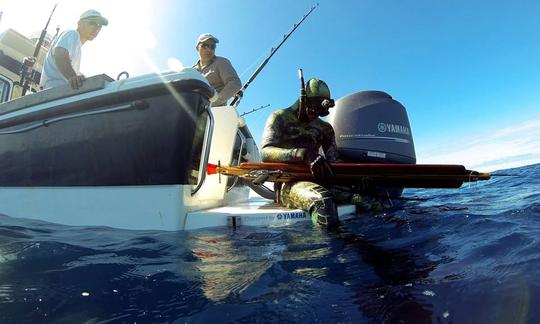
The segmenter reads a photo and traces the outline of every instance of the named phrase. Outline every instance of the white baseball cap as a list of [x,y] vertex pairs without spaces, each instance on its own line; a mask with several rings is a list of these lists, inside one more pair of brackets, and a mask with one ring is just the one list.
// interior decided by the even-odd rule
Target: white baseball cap
[[108,25],[108,20],[104,17],[96,10],[91,9],[82,13],[80,17],[79,21],[93,21],[100,24],[101,25]]
[[196,45],[197,45],[206,41],[210,39],[214,40],[215,43],[219,43],[219,41],[216,37],[209,33],[203,33],[198,37]]

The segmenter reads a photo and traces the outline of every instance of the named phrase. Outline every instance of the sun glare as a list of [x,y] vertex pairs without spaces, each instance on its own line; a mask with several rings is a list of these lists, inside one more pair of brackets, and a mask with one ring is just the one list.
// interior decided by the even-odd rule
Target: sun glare
[[178,59],[176,58],[169,58],[167,64],[169,68],[170,69],[174,71],[179,71],[183,69],[184,67],[183,63]]
[[[0,31],[11,28],[27,36],[41,32],[47,21],[55,4],[58,4],[48,27],[48,33],[53,36],[58,25],[61,31],[77,28],[77,22],[81,13],[89,9],[96,9],[109,20],[109,25],[103,27],[97,38],[83,45],[81,65],[81,72],[87,76],[105,73],[113,77],[123,71],[128,71],[133,76],[154,71],[147,63],[148,57],[145,51],[154,49],[159,45],[152,29],[154,22],[151,12],[152,2],[147,0],[130,1],[124,0],[109,1],[99,0],[88,2],[84,1],[30,0],[22,4],[16,1],[0,0],[0,9],[2,13],[0,24]],[[30,13],[28,7],[32,8]]]

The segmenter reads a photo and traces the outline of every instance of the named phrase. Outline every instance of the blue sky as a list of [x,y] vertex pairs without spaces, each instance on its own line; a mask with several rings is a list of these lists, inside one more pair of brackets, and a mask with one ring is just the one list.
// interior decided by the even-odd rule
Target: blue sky
[[[248,89],[239,108],[240,113],[267,104],[272,106],[245,118],[258,142],[266,119],[273,110],[288,106],[298,97],[299,87],[296,70],[303,67],[306,78],[315,76],[327,81],[335,98],[363,90],[385,90],[407,108],[414,138],[419,163],[458,163],[484,171],[540,162],[540,1],[476,1],[390,0],[340,1],[322,0],[318,7],[287,41]],[[168,68],[168,61],[175,58],[188,67],[196,61],[195,41],[200,32],[214,33],[220,40],[216,53],[230,59],[244,82],[269,52],[315,2],[302,0],[288,1],[255,1],[241,0],[219,1],[187,1],[160,0],[146,1],[95,1],[61,1],[51,24],[50,32],[59,23],[63,29],[74,26],[80,12],[91,7],[99,10],[111,20],[96,40],[83,46],[82,72],[87,75],[106,73],[114,77],[123,70],[129,71],[132,76]],[[0,30],[10,27],[27,33],[41,29],[55,1],[39,0],[20,2],[1,0],[0,7],[3,13]],[[33,16],[23,24],[17,17],[25,14]],[[35,11],[27,10],[30,4],[40,8]]]

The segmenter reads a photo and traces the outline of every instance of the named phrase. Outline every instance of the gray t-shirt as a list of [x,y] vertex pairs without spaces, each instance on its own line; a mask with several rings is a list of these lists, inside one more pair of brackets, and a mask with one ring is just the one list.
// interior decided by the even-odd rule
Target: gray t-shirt
[[241,87],[241,81],[229,60],[223,57],[215,56],[214,60],[205,66],[202,67],[199,60],[193,67],[203,75],[214,89],[218,92],[218,99],[211,106],[223,106],[227,104],[227,100],[236,94]]
[[44,89],[55,87],[60,85],[67,84],[68,80],[64,77],[57,67],[53,55],[54,49],[59,47],[66,49],[69,54],[69,56],[73,70],[79,75],[81,56],[81,45],[79,33],[75,30],[64,31],[58,38],[56,38],[53,42],[46,56],[44,63],[40,81],[40,86]]

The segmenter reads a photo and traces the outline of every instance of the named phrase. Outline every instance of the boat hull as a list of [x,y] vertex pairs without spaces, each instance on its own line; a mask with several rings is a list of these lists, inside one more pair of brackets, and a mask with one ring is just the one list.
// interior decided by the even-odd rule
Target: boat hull
[[112,186],[90,187],[44,187],[0,188],[0,212],[11,217],[34,219],[60,224],[76,226],[103,226],[135,230],[184,230],[186,211],[183,202],[185,186],[189,191],[192,186],[170,185],[161,185],[159,186]]
[[199,168],[199,159],[195,157],[200,155],[207,115],[203,115],[208,104],[208,100],[184,85],[174,85],[175,96],[164,86],[150,87],[140,91],[129,91],[94,97],[58,105],[53,108],[24,113],[0,120],[0,187],[86,186],[118,186],[195,184],[197,180],[195,176]]

